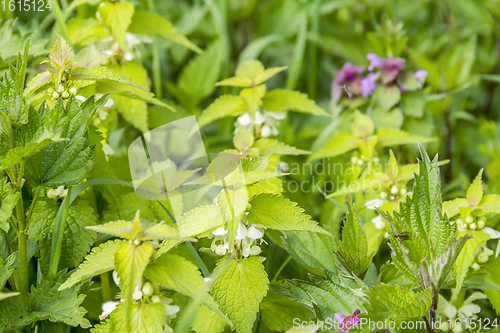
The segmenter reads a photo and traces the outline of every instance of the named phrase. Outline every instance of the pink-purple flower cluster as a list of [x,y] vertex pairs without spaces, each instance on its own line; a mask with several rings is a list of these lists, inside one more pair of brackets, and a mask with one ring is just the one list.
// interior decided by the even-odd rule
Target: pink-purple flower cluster
[[[385,59],[380,57],[370,52],[366,57],[370,62],[368,66],[369,73],[364,78],[365,67],[361,66],[356,66],[348,62],[338,71],[332,83],[332,98],[335,103],[341,98],[344,86],[347,85],[353,96],[362,96],[366,98],[370,96],[376,88],[377,84],[390,85],[398,84],[397,80],[405,68],[405,59],[393,57]],[[414,73],[414,78],[422,87],[425,79],[429,73],[425,70],[419,70]],[[399,84],[401,92],[406,91],[406,88]]]

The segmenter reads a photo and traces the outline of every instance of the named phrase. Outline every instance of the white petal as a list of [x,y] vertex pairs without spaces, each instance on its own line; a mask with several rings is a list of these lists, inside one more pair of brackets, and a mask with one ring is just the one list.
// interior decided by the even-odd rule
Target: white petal
[[449,318],[454,318],[457,313],[457,309],[453,305],[449,304],[444,308],[444,314]]
[[212,233],[213,235],[220,236],[225,235],[227,234],[227,230],[224,229],[224,227],[222,227],[215,229]]
[[235,238],[238,240],[241,240],[247,237],[248,233],[247,229],[244,224],[240,222],[239,225],[237,232],[237,234]]
[[266,125],[262,127],[261,132],[261,136],[265,138],[271,136],[272,132],[271,128],[268,126]]
[[273,136],[277,136],[279,133],[278,129],[276,128],[278,127],[273,126],[272,129],[272,134]]
[[110,156],[114,155],[115,152],[114,151],[109,144],[104,144],[103,147],[103,151],[105,154],[106,155],[112,155]]
[[253,245],[250,250],[250,253],[253,255],[257,255],[261,253],[261,248],[259,246],[255,245]]
[[75,97],[77,98],[76,99],[82,102],[85,102],[87,98],[83,96],[79,95]]
[[115,271],[113,271],[112,276],[114,281],[117,286],[120,286],[120,278],[118,277],[118,273]]
[[176,305],[165,305],[166,313],[167,316],[170,316],[175,314],[180,311],[180,307]]
[[264,233],[259,230],[253,226],[252,226],[248,229],[248,233],[247,237],[251,238],[252,239],[258,239],[263,237]]
[[241,116],[237,118],[237,122],[241,125],[243,126],[247,126],[252,124],[252,118],[249,113],[246,113]]
[[255,117],[254,124],[260,125],[260,124],[264,123],[265,119],[264,115],[259,111],[258,110],[255,114]]
[[500,238],[500,232],[489,227],[482,229],[481,231],[489,235],[490,235],[490,239],[495,239]]
[[480,306],[475,304],[469,304],[461,307],[458,311],[462,316],[462,317],[469,318],[475,313],[479,313],[481,310]]
[[108,314],[109,314],[116,309],[116,308],[119,303],[118,302],[110,301],[109,301],[102,304],[102,311]]
[[370,200],[365,203],[365,207],[369,209],[373,209],[381,207],[385,202],[386,201],[378,198],[376,198],[371,200]]
[[138,300],[142,298],[142,293],[141,288],[138,284],[134,290],[133,297],[133,299]]
[[285,119],[286,115],[285,113],[281,112],[265,112],[265,116],[267,117],[271,117],[277,120],[281,120]]

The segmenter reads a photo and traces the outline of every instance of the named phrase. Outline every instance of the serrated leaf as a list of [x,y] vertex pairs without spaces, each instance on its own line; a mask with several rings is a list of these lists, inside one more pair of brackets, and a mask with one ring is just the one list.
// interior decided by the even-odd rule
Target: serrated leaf
[[61,290],[72,287],[75,284],[88,278],[93,277],[114,269],[115,265],[114,260],[117,248],[127,242],[123,240],[111,240],[102,244],[98,247],[94,247],[91,253],[86,256],[85,259],[72,274],[58,289]]
[[397,161],[391,148],[390,153],[390,157],[389,162],[387,168],[387,175],[388,175],[390,179],[394,179],[398,177],[399,173],[399,169]]
[[370,319],[377,321],[383,321],[386,319],[401,319],[420,318],[427,315],[431,305],[432,291],[430,288],[420,292],[416,293],[404,286],[380,284],[371,289],[369,295],[369,304],[366,306]]
[[451,200],[450,200],[443,203],[443,212],[447,214],[448,217],[452,217],[456,215],[460,212],[460,207],[467,207],[468,203],[467,199],[463,198],[459,198]]
[[277,294],[274,292],[269,292],[260,305],[260,311],[262,322],[265,323],[268,328],[274,331],[283,331],[292,328],[295,322],[294,319],[299,318],[301,322],[306,321],[313,318],[314,316],[313,312],[300,303],[292,300],[288,297]]
[[354,119],[352,124],[351,131],[354,136],[358,138],[368,137],[374,133],[374,125],[371,119],[366,116],[358,111],[357,110],[354,114]]
[[[14,263],[16,259],[17,255],[14,253],[7,258],[5,262],[3,262],[3,258],[1,259],[2,263],[0,263],[0,292],[4,288],[7,281],[10,277],[15,268]],[[7,296],[9,297],[13,296],[12,294],[11,296]]]
[[214,272],[214,280],[211,291],[216,301],[220,306],[222,311],[226,314],[233,323],[237,333],[251,333],[254,321],[259,308],[259,304],[267,293],[269,282],[268,278],[261,261],[259,257],[250,257],[239,260],[235,260],[227,258],[219,263]]
[[121,286],[124,303],[124,316],[125,326],[131,329],[126,331],[134,332],[132,329],[134,317],[134,306],[132,297],[135,287],[141,282],[144,271],[146,268],[153,253],[153,246],[149,243],[144,243],[138,246],[128,243],[124,243],[119,246],[115,254],[115,270],[117,271]]
[[329,233],[318,225],[315,221],[311,220],[310,216],[304,213],[304,210],[295,203],[280,195],[264,193],[252,198],[250,202],[251,207],[247,216],[247,220],[252,224],[259,224],[267,228],[271,229],[287,231],[298,230],[303,230],[317,232],[329,235]]
[[127,318],[125,314],[125,308],[124,303],[120,303],[110,316],[110,332],[123,332],[146,333],[164,333],[164,329],[162,324],[166,311],[165,306],[161,303],[157,303],[149,304],[145,303],[131,304],[130,312],[131,316]]
[[193,325],[193,330],[198,333],[222,333],[226,327],[226,323],[221,317],[204,305],[202,305],[199,310],[194,320]]
[[223,225],[223,219],[222,215],[218,206],[214,205],[205,205],[192,209],[183,215],[178,219],[179,231],[183,236],[194,236],[203,235],[209,231],[217,228]]
[[258,110],[259,110],[262,105],[262,99],[266,92],[266,88],[265,84],[263,84],[258,86],[249,88],[245,88],[241,90],[240,95],[245,102],[247,106],[247,112],[253,115]]
[[286,249],[295,260],[306,267],[311,267],[319,269],[326,269],[332,271],[336,271],[336,260],[333,252],[339,248],[335,238],[333,236],[312,232],[303,231],[299,232],[287,231],[282,239],[283,239],[283,244]]
[[127,30],[132,21],[132,18],[134,14],[134,5],[125,1],[118,2],[103,2],[98,8],[98,12],[104,24],[110,31],[113,36],[120,46],[125,50],[130,51],[127,43],[125,37]]
[[172,254],[165,254],[154,260],[144,271],[145,278],[152,282],[157,283],[165,288],[177,291],[188,296],[193,297],[197,295],[204,283],[204,280],[196,266],[191,262],[180,256]]
[[276,89],[268,92],[264,95],[262,108],[267,111],[292,111],[309,114],[326,116],[328,114],[305,94],[296,91],[281,89]]
[[[61,258],[59,264],[59,268],[69,267],[70,268],[76,267],[88,253],[96,235],[94,231],[86,229],[86,227],[95,225],[97,221],[97,217],[93,209],[87,201],[83,199],[76,199],[68,209],[66,220],[66,227],[64,231],[61,250],[64,254]],[[50,253],[53,231],[53,222],[59,208],[56,202],[51,200],[38,200],[33,210],[32,217],[27,233],[30,238],[40,242],[40,265],[44,273],[48,267],[50,259]]]
[[246,105],[243,99],[239,96],[227,95],[223,95],[217,99],[204,110],[202,114],[198,118],[198,124],[200,128],[216,120],[229,116],[235,116],[246,110]]
[[[22,53],[23,49],[26,49],[26,45],[32,33],[24,33],[14,27],[17,21],[16,19],[11,19],[1,21],[0,34],[0,56],[2,63],[7,64],[15,61],[19,53]],[[28,54],[31,56],[35,56],[47,53],[45,46],[48,40],[47,39],[31,38]],[[26,31],[23,28],[22,31]]]
[[[473,237],[466,242],[458,256],[453,267],[453,271],[455,272],[456,280],[456,287],[459,291],[462,286],[465,278],[465,277],[471,266],[474,261],[476,255],[476,251],[479,247],[482,244],[490,239],[489,235],[483,232],[479,231],[475,231],[471,233]],[[461,231],[458,236],[464,236],[468,231]]]
[[46,72],[39,73],[29,81],[24,91],[23,96],[27,97],[32,93],[38,89],[46,84],[47,84],[53,81],[52,73],[48,71],[44,71]]
[[84,179],[87,172],[92,167],[94,156],[94,147],[89,145],[88,132],[88,119],[96,112],[96,108],[103,106],[98,102],[94,104],[93,98],[90,98],[80,106],[78,102],[72,95],[64,107],[62,100],[59,100],[54,109],[63,116],[58,125],[59,132],[61,137],[68,140],[51,143],[44,148],[44,149],[28,159],[25,170],[25,177],[34,183],[32,184],[38,187],[45,186],[75,185]]
[[328,195],[327,198],[330,198],[342,195],[344,195],[361,191],[365,191],[370,190],[376,188],[381,184],[389,181],[389,176],[384,173],[370,173],[372,174],[367,174],[363,176],[359,179],[354,181],[334,192]]
[[148,34],[158,36],[166,39],[188,48],[197,53],[204,53],[198,46],[191,42],[183,35],[178,32],[178,29],[173,26],[172,23],[156,13],[143,11],[135,11],[132,21],[129,28],[129,32],[137,34]]
[[7,178],[3,176],[3,172],[0,172],[0,229],[2,229],[6,232],[8,232],[10,227],[9,220],[12,214],[18,200],[21,199],[21,193],[14,191],[14,190],[9,182],[7,182]]
[[273,154],[286,155],[301,155],[310,154],[310,151],[300,149],[293,147],[274,139],[262,138],[253,143],[253,148],[258,148],[261,155]]
[[481,169],[469,188],[467,192],[467,200],[470,206],[477,206],[481,201],[483,197],[482,178],[483,169]]
[[74,59],[75,55],[71,47],[67,44],[66,40],[59,35],[56,40],[51,51],[50,56],[50,62],[52,66],[56,69],[60,69],[60,68],[64,69],[70,66]]
[[314,151],[307,161],[310,161],[321,158],[334,157],[345,153],[356,148],[358,144],[359,139],[355,137],[351,134],[347,132],[343,132],[338,134],[334,136],[322,147],[315,152]]
[[240,127],[238,130],[238,133],[234,136],[233,141],[235,147],[239,150],[248,150],[254,143],[254,135],[244,127]]
[[30,294],[11,297],[2,301],[2,306],[0,306],[0,331],[6,331],[19,330],[37,321],[48,320],[52,322],[61,322],[74,327],[79,326],[83,328],[89,328],[92,324],[84,317],[87,312],[81,305],[85,297],[85,294],[89,292],[89,284],[78,285],[58,292],[58,288],[66,278],[66,274],[61,271],[53,281],[43,276],[36,287],[32,285]]
[[374,94],[380,107],[384,110],[389,110],[400,101],[401,97],[401,92],[399,86],[390,86],[378,85],[375,89]]
[[395,146],[413,143],[417,143],[417,141],[423,143],[434,141],[437,139],[431,138],[414,135],[407,132],[396,129],[381,129],[377,131],[378,140],[378,144],[383,147]]

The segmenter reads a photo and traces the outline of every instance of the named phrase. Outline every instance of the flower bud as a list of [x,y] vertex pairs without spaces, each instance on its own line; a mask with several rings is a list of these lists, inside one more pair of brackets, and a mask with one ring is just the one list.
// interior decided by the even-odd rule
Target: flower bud
[[484,253],[479,254],[477,258],[477,261],[480,263],[486,263],[488,261],[489,257],[486,253],[482,252]]
[[65,99],[69,98],[69,94],[68,91],[65,90],[62,94],[62,97]]
[[140,240],[139,239],[135,239],[133,243],[135,243],[133,244],[137,246],[140,245]]
[[475,270],[479,270],[481,268],[479,264],[478,263],[474,263],[472,266],[473,269]]
[[156,296],[152,296],[151,298],[151,302],[154,303],[158,303],[160,302],[160,298],[159,297],[155,295]]
[[351,163],[353,164],[357,164],[358,159],[357,158],[356,156],[352,156],[350,160]]
[[484,228],[485,224],[484,221],[480,220],[477,222],[477,225],[479,229],[480,229]]
[[61,85],[59,85],[58,90],[59,93],[61,93],[65,90],[63,86]]
[[78,92],[77,91],[76,87],[73,87],[69,89],[69,93],[74,95]]
[[54,92],[52,95],[52,96],[54,99],[58,99],[59,97],[59,96],[58,92]]
[[382,199],[386,199],[388,195],[386,192],[381,192],[380,195],[381,200]]
[[154,289],[150,282],[146,282],[142,288],[142,290],[143,294],[147,297],[153,294],[154,290]]
[[477,227],[476,223],[471,223],[469,226],[470,229],[475,230]]
[[394,184],[391,188],[390,192],[392,193],[390,194],[397,194],[399,191],[398,187],[395,185]]
[[373,159],[373,163],[378,164],[380,161],[381,160],[377,157],[374,157]]
[[445,321],[446,322],[442,322],[441,325],[441,331],[446,332],[448,332],[450,328],[449,322]]
[[401,195],[404,196],[407,194],[407,190],[404,188],[403,187],[400,191]]
[[472,223],[473,221],[473,219],[471,215],[468,215],[466,218],[466,223]]

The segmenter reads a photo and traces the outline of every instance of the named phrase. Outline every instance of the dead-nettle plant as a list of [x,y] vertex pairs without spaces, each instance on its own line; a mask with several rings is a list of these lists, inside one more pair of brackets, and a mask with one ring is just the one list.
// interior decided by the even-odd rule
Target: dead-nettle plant
[[[392,251],[392,260],[383,265],[378,275],[372,261],[377,245],[369,244],[365,230],[361,225],[354,206],[349,200],[347,218],[342,233],[342,242],[323,236],[312,238],[332,247],[336,262],[321,255],[311,259],[305,255],[307,249],[292,236],[283,242],[297,260],[311,267],[323,268],[323,277],[312,275],[310,281],[294,280],[285,280],[285,284],[274,285],[274,289],[280,294],[299,301],[315,313],[317,319],[327,323],[328,318],[334,318],[336,313],[348,315],[359,309],[361,313],[356,317],[376,323],[389,321],[399,323],[405,320],[423,320],[427,332],[435,332],[439,293],[443,289],[453,288],[454,295],[465,285],[474,288],[477,278],[486,284],[483,274],[468,273],[480,246],[490,238],[485,232],[474,230],[464,230],[462,222],[450,221],[445,211],[453,210],[452,216],[457,214],[459,203],[452,201],[443,207],[441,196],[441,183],[437,156],[432,161],[423,147],[419,145],[422,158],[418,163],[418,168],[415,172],[412,193],[399,203],[399,210],[389,211],[379,209],[379,213],[389,224],[390,247]],[[468,198],[478,203],[482,200],[479,179],[470,188]],[[376,328],[361,325],[353,330],[371,331]],[[462,212],[469,215],[472,206],[466,205]],[[497,197],[487,197],[486,202],[496,202]],[[467,199],[460,199],[462,204]]]

